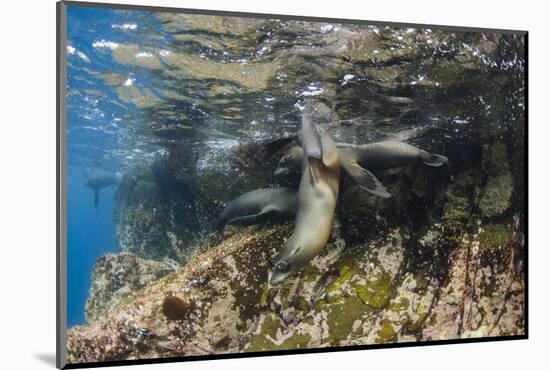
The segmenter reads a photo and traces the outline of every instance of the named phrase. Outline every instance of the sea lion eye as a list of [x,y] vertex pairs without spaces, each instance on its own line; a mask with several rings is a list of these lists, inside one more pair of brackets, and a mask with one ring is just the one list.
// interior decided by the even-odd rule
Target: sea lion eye
[[279,262],[276,266],[276,269],[281,272],[285,272],[288,268],[288,267],[287,263],[283,262]]

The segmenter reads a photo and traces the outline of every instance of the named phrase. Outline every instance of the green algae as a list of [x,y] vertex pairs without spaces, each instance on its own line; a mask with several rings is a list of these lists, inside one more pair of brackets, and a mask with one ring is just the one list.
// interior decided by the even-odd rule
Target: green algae
[[298,332],[287,338],[280,344],[275,343],[278,331],[282,328],[280,319],[275,314],[267,314],[264,319],[259,334],[255,335],[251,338],[249,346],[244,351],[251,352],[273,350],[295,349],[307,347],[312,337],[307,333],[298,333]]
[[273,314],[269,314],[265,316],[262,326],[261,334],[268,335],[272,337],[272,338],[276,338],[277,332],[281,325],[280,319],[275,315]]
[[243,351],[248,352],[257,352],[264,351],[272,349],[275,345],[272,340],[268,339],[265,335],[256,335],[251,338],[249,342],[249,346]]
[[484,172],[489,174],[479,203],[480,214],[484,217],[490,218],[501,215],[510,207],[511,197],[513,189],[513,184],[511,174],[508,163],[508,159],[507,148],[503,142],[497,142],[492,145],[487,144],[483,146],[482,162],[481,167]]
[[262,306],[266,305],[268,297],[269,297],[270,287],[268,282],[265,282],[263,286],[259,301],[260,306]]
[[487,252],[499,248],[505,247],[512,241],[513,232],[510,228],[503,224],[490,224],[484,226],[482,231],[479,236],[480,248],[481,252]]
[[304,298],[299,296],[296,302],[296,308],[301,312],[307,312],[309,311],[310,305],[308,301]]
[[332,282],[327,286],[326,291],[329,293],[333,292],[339,289],[343,283],[344,284],[347,281],[351,279],[355,274],[355,272],[350,269],[347,265],[340,265],[340,266],[337,271],[338,271],[338,277],[335,278],[333,282]]
[[395,330],[393,328],[392,321],[391,321],[387,319],[383,319],[380,323],[380,327],[378,331],[377,332],[377,337],[375,340],[376,343],[384,343],[393,342],[397,341],[397,333],[393,331]]
[[476,174],[472,170],[459,175],[450,185],[445,193],[446,201],[445,205],[444,205],[442,218],[443,220],[456,221],[465,220],[470,217],[472,210],[472,201],[473,195],[472,191],[475,187],[475,178]]
[[364,285],[354,284],[353,288],[363,303],[364,303],[375,309],[381,309],[386,306],[391,296],[392,290],[392,275],[386,272],[378,274],[377,279],[369,281],[368,283]]
[[282,350],[289,349],[293,349],[306,348],[311,340],[311,336],[307,333],[303,334],[299,333],[295,333],[295,334],[285,340],[278,346],[274,349]]
[[481,213],[483,217],[494,217],[503,214],[510,206],[510,202],[512,191],[512,180],[509,172],[505,173],[505,174],[489,178],[485,187],[484,193],[480,201],[479,206]]
[[327,324],[329,327],[329,336],[327,340],[330,344],[338,344],[340,341],[345,339],[351,334],[354,322],[359,319],[364,315],[369,313],[373,310],[361,300],[356,297],[344,297],[339,304],[332,304],[324,308],[328,312],[327,317]]
[[307,263],[302,269],[301,274],[303,282],[308,283],[314,282],[318,279],[319,275],[319,270],[316,268],[310,263]]
[[400,297],[399,301],[398,302],[394,302],[388,306],[388,310],[396,312],[401,312],[399,311],[405,310],[409,307],[410,303],[409,299],[408,299],[405,297]]
[[260,329],[260,333],[255,335],[250,339],[250,343],[248,347],[245,351],[250,352],[263,351],[271,349],[275,346],[274,341],[277,335],[277,332],[281,326],[280,319],[276,315],[272,314],[267,314],[264,318],[264,320]]

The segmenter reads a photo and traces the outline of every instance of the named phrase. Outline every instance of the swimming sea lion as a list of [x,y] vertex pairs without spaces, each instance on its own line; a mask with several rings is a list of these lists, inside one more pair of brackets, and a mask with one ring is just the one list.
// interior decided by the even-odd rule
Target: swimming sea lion
[[[374,174],[368,170],[383,170],[419,162],[429,166],[436,167],[440,166],[448,162],[447,157],[437,154],[433,154],[406,143],[395,141],[385,141],[381,142],[357,146],[342,144],[337,144],[338,151],[340,155],[340,163],[346,174],[352,178],[361,188],[375,195],[383,197],[389,197],[390,195]],[[302,148],[298,146],[294,146],[287,151],[281,158],[274,172],[275,176],[287,175],[294,172],[299,171],[301,162],[303,157],[303,152]]]
[[298,208],[294,230],[292,234],[286,242],[279,254],[270,278],[270,285],[276,285],[280,283],[291,274],[297,271],[318,254],[328,241],[332,226],[339,187],[340,165],[340,158],[334,142],[328,133],[320,133],[318,127],[311,121],[311,115],[306,113],[302,117],[302,129],[300,133],[300,141],[304,152],[301,178],[298,193]]
[[296,214],[298,203],[296,190],[284,187],[278,188],[267,188],[251,191],[244,194],[231,201],[225,208],[215,222],[215,229],[219,232],[223,231],[226,224],[249,225],[271,218],[278,219],[288,218]]
[[343,146],[339,148],[341,155],[371,170],[383,170],[407,165],[420,162],[427,166],[436,167],[442,166],[448,162],[448,158],[442,155],[430,153],[407,143],[396,141],[384,141],[360,146]]
[[104,188],[110,186],[115,186],[119,184],[121,180],[120,174],[105,173],[94,177],[89,178],[85,185],[94,191],[94,205],[97,209],[99,202],[99,191]]

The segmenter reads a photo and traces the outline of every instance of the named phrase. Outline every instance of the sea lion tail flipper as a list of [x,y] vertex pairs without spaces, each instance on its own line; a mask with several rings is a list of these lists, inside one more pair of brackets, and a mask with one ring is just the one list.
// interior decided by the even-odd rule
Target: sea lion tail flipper
[[92,190],[94,190],[94,204],[95,208],[98,208],[99,202],[99,189],[97,188]]
[[343,167],[347,174],[351,177],[353,181],[363,189],[371,194],[385,198],[391,197],[391,194],[387,190],[384,185],[380,182],[374,174],[355,163],[351,163],[347,164],[344,164]]
[[434,167],[438,167],[448,163],[448,158],[442,155],[429,153],[426,152],[425,155],[426,153],[425,157],[424,154],[421,159],[423,163],[424,164],[428,166]]

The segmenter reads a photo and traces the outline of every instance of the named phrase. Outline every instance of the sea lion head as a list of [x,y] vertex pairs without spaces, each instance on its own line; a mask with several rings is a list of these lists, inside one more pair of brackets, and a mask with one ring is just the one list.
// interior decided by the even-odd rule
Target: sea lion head
[[301,169],[301,166],[303,158],[303,151],[300,146],[295,146],[290,149],[281,157],[275,170],[273,175],[282,177],[297,172]]
[[304,258],[303,253],[301,253],[302,248],[298,245],[294,245],[292,238],[290,238],[282,249],[274,265],[274,267],[269,280],[270,285],[274,286],[279,284],[284,281],[287,277],[300,269],[310,258]]

